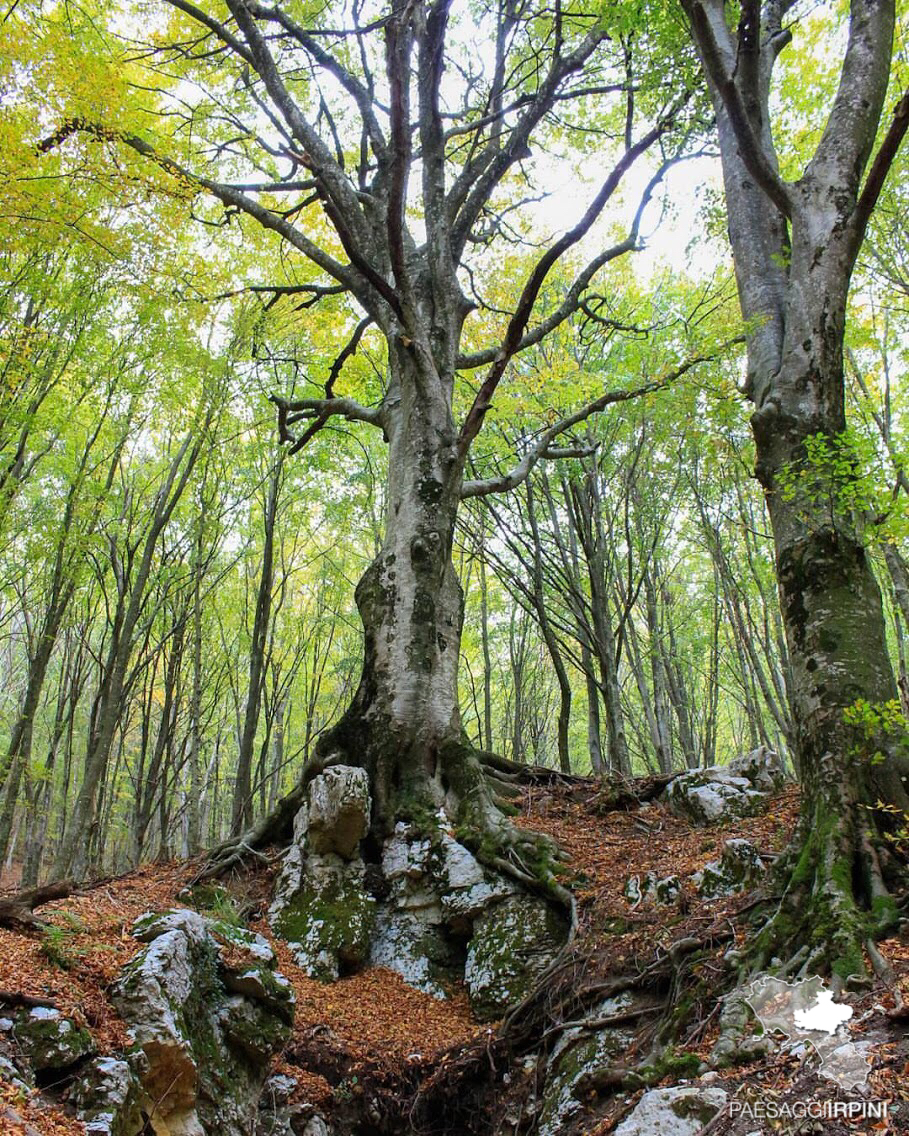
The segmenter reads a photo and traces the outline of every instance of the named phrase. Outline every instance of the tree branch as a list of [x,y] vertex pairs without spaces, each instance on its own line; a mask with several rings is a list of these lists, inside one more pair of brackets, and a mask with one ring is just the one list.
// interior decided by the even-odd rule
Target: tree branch
[[513,164],[528,155],[531,133],[552,106],[560,86],[568,76],[581,68],[606,35],[605,29],[598,27],[587,35],[574,53],[564,57],[556,55],[532,102],[518,119],[507,142],[502,146],[497,132],[476,160],[468,163],[457,179],[448,196],[449,216],[453,218],[451,242],[454,256],[460,258],[474,224],[495,188]]
[[[740,154],[745,165],[757,183],[785,217],[791,218],[792,202],[789,188],[771,163],[754,129],[736,82],[726,67],[710,21],[702,0],[683,0],[708,78],[721,97],[736,137]],[[719,18],[726,19],[721,10]]]
[[252,66],[254,62],[249,51],[225,26],[193,4],[183,0],[164,0],[172,7],[186,14],[215,34],[233,51]]
[[53,134],[40,142],[36,148],[39,153],[47,153],[72,135],[81,131],[112,142],[122,142],[141,156],[153,161],[167,173],[208,192],[223,203],[249,215],[265,228],[276,233],[355,295],[365,309],[375,318],[382,314],[377,302],[379,298],[371,286],[372,282],[361,273],[359,264],[344,265],[331,256],[292,225],[284,218],[235,188],[194,173],[170,158],[157,152],[153,146],[137,136],[125,134],[77,117],[68,121]]
[[909,128],[909,91],[906,91],[896,106],[890,126],[873,161],[853,214],[852,223],[854,234],[855,249],[859,248],[863,240],[871,214],[876,205],[893,162]]
[[[658,123],[637,143],[625,152],[616,164],[580,221],[553,244],[538,261],[526,282],[515,311],[510,320],[501,346],[462,424],[458,442],[460,454],[464,456],[481,427],[485,415],[509,361],[525,342],[525,330],[543,283],[550,270],[563,254],[586,235],[634,162],[656,142],[668,128],[672,120],[670,116]],[[601,264],[634,246],[642,212],[657,180],[664,175],[662,169],[648,186],[635,218],[629,237],[600,258]],[[563,320],[557,319],[543,330],[539,329],[539,339]],[[571,310],[575,310],[580,292],[579,288]]]
[[[305,29],[283,10],[277,7],[269,8],[262,4],[249,2],[247,6],[254,15],[261,19],[277,22],[310,54],[315,62],[336,78],[343,88],[354,98],[361,115],[376,158],[381,161],[385,158],[387,146],[375,113],[375,103],[371,92],[345,67],[313,38],[313,34]],[[360,31],[349,33],[359,35],[385,25],[390,17],[384,17]]]
[[[278,409],[278,425],[281,442],[291,443],[290,454],[298,453],[318,431],[334,416],[340,416],[350,421],[360,421],[384,429],[384,415],[381,407],[367,407],[350,398],[344,397],[334,397],[288,400],[273,394],[270,399]],[[298,437],[289,429],[301,421],[312,422],[304,434]]]
[[[654,192],[671,166],[681,159],[673,159],[662,164],[644,189],[627,236],[621,241],[594,257],[575,278],[558,307],[532,330],[524,334],[513,354],[517,354],[538,343],[580,309],[582,296],[596,273],[609,262],[636,248],[643,215],[652,198]],[[458,370],[469,370],[494,363],[504,349],[504,343],[459,356],[457,363]]]
[[636,388],[610,391],[589,402],[578,410],[564,417],[545,430],[534,445],[511,471],[499,477],[465,482],[461,489],[461,499],[510,491],[525,480],[540,460],[587,455],[593,451],[588,446],[582,450],[575,447],[562,449],[552,447],[552,442],[563,433],[613,404],[628,401],[668,388],[686,373],[702,363],[711,361],[731,346],[745,343],[744,337],[735,337],[720,346],[716,352],[690,357],[664,377]]

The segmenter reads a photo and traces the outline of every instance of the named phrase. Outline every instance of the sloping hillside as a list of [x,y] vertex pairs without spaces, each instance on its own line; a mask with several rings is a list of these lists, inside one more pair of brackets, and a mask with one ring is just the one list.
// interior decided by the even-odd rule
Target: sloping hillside
[[[691,877],[735,842],[749,841],[767,867],[787,841],[797,812],[797,791],[791,787],[772,797],[762,813],[705,828],[673,814],[665,804],[579,781],[525,790],[520,824],[551,834],[570,855],[565,872],[579,903],[579,932],[574,944],[535,992],[497,1024],[474,1023],[463,992],[441,1001],[413,989],[388,969],[368,968],[326,985],[306,976],[263,918],[276,865],[263,865],[218,885],[190,886],[199,865],[185,862],[151,866],[48,905],[37,913],[49,924],[43,935],[0,930],[0,1056],[5,1057],[1,1130],[13,1133],[120,1133],[128,1130],[80,1123],[73,1112],[74,1087],[89,1061],[122,1056],[131,1046],[127,1028],[111,998],[112,984],[143,947],[130,930],[144,912],[194,907],[225,928],[246,926],[268,940],[297,1000],[292,1032],[265,1072],[273,1106],[260,1105],[261,1133],[528,1133],[535,1130],[593,1135],[613,1131],[648,1088],[689,1082],[722,1087],[733,1101],[846,1100],[850,1096],[819,1076],[810,1058],[777,1048],[740,1052],[729,1068],[707,1071],[722,1026],[719,995],[728,983],[723,957],[742,940],[746,920],[759,907],[760,893],[747,890],[705,899]],[[848,1127],[833,1119],[823,1128],[756,1127],[727,1110],[710,1121],[709,1132],[799,1131],[906,1132],[909,1119],[906,1013],[899,1013],[900,990],[909,995],[909,936],[880,944],[894,978],[853,994],[855,1029],[875,1040],[870,1084],[874,1098],[890,1102],[889,1120]],[[35,1008],[53,1011],[92,1036],[90,1050],[33,1076],[34,1091],[26,1092],[13,1078],[29,1083],[29,1063],[11,1021]],[[570,1079],[559,1064],[565,1038],[599,1039],[580,1056]],[[146,1112],[145,1132],[176,1132]],[[642,781],[636,795],[647,798],[654,786]],[[226,929],[225,958],[237,948]],[[604,998],[616,1008],[603,1014]],[[610,1038],[608,1058],[601,1041]]]

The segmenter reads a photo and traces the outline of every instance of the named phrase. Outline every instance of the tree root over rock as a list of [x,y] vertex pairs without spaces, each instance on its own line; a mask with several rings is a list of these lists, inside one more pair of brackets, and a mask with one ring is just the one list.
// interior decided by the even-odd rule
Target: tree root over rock
[[866,944],[887,935],[899,924],[902,912],[896,895],[905,893],[906,873],[873,828],[870,809],[867,820],[850,823],[850,816],[822,816],[810,824],[803,816],[791,848],[774,866],[771,888],[781,893],[776,911],[754,931],[742,956],[740,979],[768,971],[782,978],[830,974],[835,993],[848,986],[866,985],[870,981],[865,956]]
[[[441,746],[438,758],[446,781],[452,785],[457,803],[457,837],[485,867],[514,881],[527,891],[553,901],[570,915],[572,939],[578,923],[573,894],[556,878],[564,855],[549,836],[518,828],[509,821],[503,808],[505,796],[520,795],[520,786],[588,781],[584,778],[572,778],[546,767],[520,765],[494,754],[476,750],[466,742]],[[266,847],[288,843],[292,837],[294,818],[305,800],[307,787],[315,777],[333,766],[347,763],[346,753],[336,751],[328,756],[310,761],[297,785],[279,801],[273,810],[240,835],[223,842],[210,851],[191,885],[222,877],[251,859],[268,860],[263,851]],[[400,819],[410,819],[404,809]]]

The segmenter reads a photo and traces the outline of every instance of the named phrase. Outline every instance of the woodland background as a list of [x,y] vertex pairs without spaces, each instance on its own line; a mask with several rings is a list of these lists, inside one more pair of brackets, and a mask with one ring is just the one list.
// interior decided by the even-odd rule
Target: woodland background
[[[36,148],[75,112],[103,112],[112,123],[158,114],[149,75],[179,95],[184,63],[174,54],[148,60],[131,16],[105,22],[87,6],[21,3],[0,16],[0,167],[5,188],[0,207],[0,775],[0,858],[12,882],[65,874],[71,841],[88,847],[94,872],[120,872],[146,859],[190,855],[225,838],[242,803],[262,815],[297,778],[316,741],[349,702],[361,670],[361,636],[352,589],[381,542],[385,452],[379,433],[333,420],[296,456],[279,442],[271,397],[326,383],[354,325],[342,297],[316,299],[273,235],[89,132],[36,156]],[[544,426],[605,389],[657,382],[691,359],[706,360],[655,395],[621,404],[582,424],[579,456],[542,465],[512,496],[465,503],[454,558],[467,597],[460,686],[464,727],[474,744],[524,762],[626,774],[710,765],[761,743],[786,754],[792,730],[787,701],[787,656],[742,384],[741,333],[718,189],[700,192],[690,240],[682,255],[673,195],[691,190],[670,180],[646,216],[652,250],[674,231],[671,260],[607,267],[573,320],[518,359],[471,459],[486,476],[508,468]],[[885,597],[891,649],[906,710],[909,601],[905,408],[907,257],[902,155],[875,214],[854,284],[848,337],[849,449],[817,440],[817,509],[840,510],[819,474],[848,465],[851,501]],[[774,99],[789,132],[780,142],[783,166],[794,170],[817,138],[838,60],[822,46],[842,32],[839,11],[809,11]],[[499,326],[529,259],[544,212],[504,230],[507,249],[473,282],[482,302],[467,331],[478,343]],[[381,397],[385,346],[378,333],[367,329],[343,368],[342,391],[369,405]],[[692,143],[705,170],[712,151],[706,136]],[[557,297],[569,279],[558,270],[545,286]],[[576,157],[579,178],[595,177],[589,157]],[[893,84],[907,65],[899,43]],[[604,110],[602,131],[619,129]]]

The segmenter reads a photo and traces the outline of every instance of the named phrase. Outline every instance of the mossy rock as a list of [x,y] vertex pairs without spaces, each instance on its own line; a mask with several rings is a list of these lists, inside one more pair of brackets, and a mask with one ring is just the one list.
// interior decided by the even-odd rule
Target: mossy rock
[[341,968],[352,968],[365,962],[369,952],[370,939],[375,917],[375,900],[364,889],[362,862],[344,863],[334,856],[310,857],[303,887],[272,920],[275,930],[292,945],[297,963],[313,977],[327,981],[337,980]]
[[19,1050],[34,1071],[39,1072],[67,1069],[95,1052],[95,1043],[88,1030],[77,1026],[56,1009],[45,1007],[36,1007],[28,1011],[21,1011],[14,1020],[14,1033]]
[[141,1107],[142,1091],[138,1077],[128,1061],[110,1057],[97,1057],[81,1073],[68,1093],[68,1101],[75,1108],[78,1118],[85,1123],[91,1136],[132,1136],[143,1131],[144,1124]]
[[[146,1104],[152,1103],[167,1132],[217,1132],[219,1136],[247,1136],[251,1132],[259,1096],[269,1060],[290,1039],[293,1008],[292,992],[283,976],[271,970],[274,955],[266,941],[248,930],[204,918],[191,910],[180,910],[143,918],[134,925],[134,933],[148,944],[123,971],[114,991],[114,1001],[143,1050],[145,1062],[140,1075]],[[233,951],[241,951],[239,965],[233,963]]]
[[259,1068],[264,1068],[275,1053],[279,1052],[289,1041],[293,1033],[291,1024],[265,1012],[258,1005],[239,995],[228,999],[220,1018],[220,1029],[226,1043],[240,1058]]
[[655,1089],[645,1093],[632,1112],[616,1129],[616,1136],[651,1136],[656,1133],[666,1136],[697,1136],[725,1106],[729,1095],[720,1087],[695,1085]]
[[711,898],[733,895],[755,885],[765,874],[766,868],[756,847],[749,841],[742,839],[733,839],[725,842],[723,853],[719,859],[708,863],[690,878],[702,897]]
[[468,949],[465,976],[472,1009],[479,1020],[491,1020],[502,1015],[508,1006],[525,996],[542,973],[552,962],[567,940],[569,925],[563,914],[545,901],[527,896],[511,896],[487,909],[476,921]]
[[[591,1033],[576,1029],[567,1031],[561,1036],[549,1058],[537,1136],[556,1136],[563,1131],[566,1123],[582,1108],[578,1091],[583,1082],[597,1070],[617,1064],[634,1039],[635,1034],[634,1025],[608,1027]],[[589,1016],[594,1017],[610,1017],[632,1009],[641,997],[633,992],[623,992],[602,1002]]]

